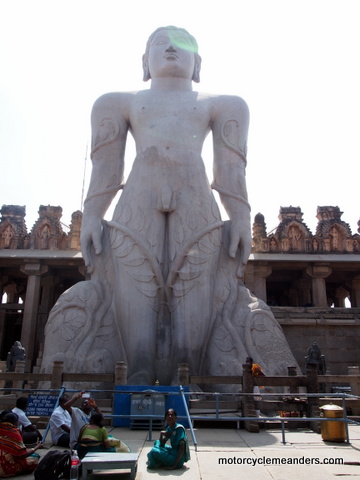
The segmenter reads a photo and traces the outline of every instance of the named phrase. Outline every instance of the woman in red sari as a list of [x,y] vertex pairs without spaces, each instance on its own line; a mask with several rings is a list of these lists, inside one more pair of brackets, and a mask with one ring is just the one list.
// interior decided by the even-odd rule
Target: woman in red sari
[[16,414],[12,412],[4,413],[0,419],[0,478],[10,477],[25,473],[31,473],[36,467],[39,460],[39,455],[34,452],[38,449],[42,447],[42,443],[38,443],[34,448],[27,449],[23,442],[20,430],[17,428],[18,418]]

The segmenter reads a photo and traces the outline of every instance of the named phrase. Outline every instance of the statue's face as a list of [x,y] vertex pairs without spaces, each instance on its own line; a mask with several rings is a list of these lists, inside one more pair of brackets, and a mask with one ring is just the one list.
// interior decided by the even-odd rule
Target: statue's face
[[172,76],[192,79],[194,70],[195,61],[194,48],[188,35],[180,30],[172,29],[162,29],[156,33],[150,45],[148,57],[148,62],[151,78],[156,78]]

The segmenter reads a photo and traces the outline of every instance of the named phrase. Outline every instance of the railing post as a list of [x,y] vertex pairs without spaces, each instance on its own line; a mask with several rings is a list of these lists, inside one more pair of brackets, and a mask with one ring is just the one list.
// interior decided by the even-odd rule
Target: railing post
[[188,386],[189,384],[189,365],[185,363],[180,363],[182,364],[178,364],[178,383],[179,385]]
[[[251,393],[251,395],[243,395],[242,399],[242,413],[244,417],[256,417],[254,395],[253,396],[254,382],[253,377],[251,371],[251,365],[247,364],[243,364],[242,385],[242,389],[243,393]],[[246,430],[250,432],[259,432],[259,426],[258,422],[249,420],[245,420],[244,422]]]
[[[297,370],[296,366],[288,366],[288,376],[291,377],[296,377],[297,375]],[[298,387],[294,386],[295,385],[290,385],[289,389],[289,393],[298,393]]]
[[127,366],[126,362],[122,361],[118,361],[116,364],[115,369],[115,385],[127,385]]
[[51,389],[61,389],[62,383],[62,378],[64,366],[64,362],[62,361],[54,361],[53,366],[51,380]]
[[[356,396],[360,396],[360,367],[358,366],[348,366],[348,369],[349,383],[351,387],[351,394]],[[356,406],[352,406],[352,414],[357,416],[360,415],[360,408]]]
[[[318,380],[317,365],[313,364],[307,364],[306,368],[307,380],[307,392],[316,394],[319,393],[318,384]],[[307,402],[307,417],[319,417],[320,413],[319,404],[320,406],[319,398],[317,397],[309,396]],[[312,421],[314,422],[310,422],[310,428],[315,432],[320,434],[320,422]]]
[[193,441],[195,447],[195,451],[197,451],[197,443],[193,427],[192,422],[188,408],[184,392],[183,386],[181,384],[180,386],[180,394],[183,401],[183,405],[186,413],[186,415],[191,433]]
[[351,387],[351,394],[354,395],[359,396],[360,394],[360,377],[359,379],[360,371],[360,367],[358,366],[348,366],[348,375],[351,377],[357,377],[355,378],[351,378],[349,379],[349,383]]

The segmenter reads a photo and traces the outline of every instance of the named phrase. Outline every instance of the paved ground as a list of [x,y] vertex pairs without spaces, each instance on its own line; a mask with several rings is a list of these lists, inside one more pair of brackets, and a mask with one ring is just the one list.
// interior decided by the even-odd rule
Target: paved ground
[[[255,480],[328,480],[342,477],[360,480],[360,426],[349,426],[350,443],[324,442],[320,434],[305,430],[286,431],[285,436],[286,444],[283,444],[281,430],[260,430],[260,433],[250,433],[245,430],[200,428],[195,429],[197,444],[196,450],[189,434],[191,459],[182,469],[173,471],[159,470],[146,470],[146,455],[151,448],[153,442],[147,440],[147,431],[131,430],[124,428],[109,429],[114,437],[122,439],[131,447],[132,451],[140,453],[138,469],[136,480],[154,480],[159,477],[180,477],[184,480],[228,480],[241,478]],[[131,474],[124,472],[106,472],[89,474],[89,480],[128,480]],[[25,480],[33,480],[33,475],[17,477]],[[153,438],[158,438],[158,432],[153,432]],[[45,442],[50,448],[50,438]],[[41,450],[41,456],[48,450]],[[343,464],[334,464],[339,461]]]

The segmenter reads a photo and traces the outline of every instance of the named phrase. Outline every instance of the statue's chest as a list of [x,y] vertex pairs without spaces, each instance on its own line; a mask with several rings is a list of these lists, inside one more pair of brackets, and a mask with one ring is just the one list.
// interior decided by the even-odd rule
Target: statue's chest
[[206,108],[201,104],[192,98],[177,96],[176,95],[163,98],[146,99],[144,102],[139,101],[134,104],[131,112],[130,119],[132,126],[136,128],[169,130],[168,129],[172,130],[186,125],[189,130],[206,128],[209,123],[209,114]]

